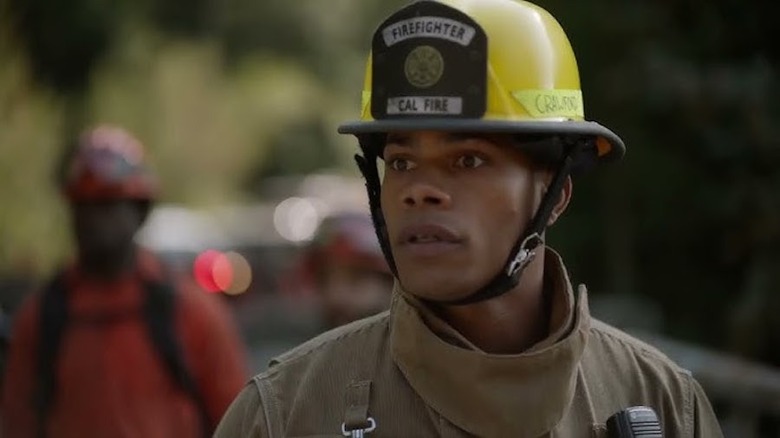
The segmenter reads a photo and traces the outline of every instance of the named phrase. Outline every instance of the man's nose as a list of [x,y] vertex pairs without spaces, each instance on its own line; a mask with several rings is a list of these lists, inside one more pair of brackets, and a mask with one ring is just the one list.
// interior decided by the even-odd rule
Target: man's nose
[[442,208],[448,208],[451,204],[452,200],[450,194],[438,186],[430,182],[419,181],[411,183],[406,189],[403,194],[403,202],[406,207],[419,207],[426,206]]

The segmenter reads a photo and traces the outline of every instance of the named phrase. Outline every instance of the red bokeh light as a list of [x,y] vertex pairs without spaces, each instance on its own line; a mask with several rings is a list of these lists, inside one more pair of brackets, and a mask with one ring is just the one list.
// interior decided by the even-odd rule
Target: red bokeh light
[[198,255],[194,262],[193,269],[194,278],[199,285],[207,291],[215,293],[227,290],[231,285],[233,278],[233,270],[230,261],[226,255],[216,250],[207,250]]

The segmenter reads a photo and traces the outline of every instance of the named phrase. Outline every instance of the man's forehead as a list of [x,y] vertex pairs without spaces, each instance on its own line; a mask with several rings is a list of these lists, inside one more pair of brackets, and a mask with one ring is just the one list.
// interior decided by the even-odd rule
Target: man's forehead
[[476,142],[480,141],[501,146],[510,146],[514,141],[516,136],[511,134],[493,133],[465,132],[457,131],[393,131],[386,133],[384,145],[403,146],[423,146],[430,143],[450,143],[467,142],[471,141]]

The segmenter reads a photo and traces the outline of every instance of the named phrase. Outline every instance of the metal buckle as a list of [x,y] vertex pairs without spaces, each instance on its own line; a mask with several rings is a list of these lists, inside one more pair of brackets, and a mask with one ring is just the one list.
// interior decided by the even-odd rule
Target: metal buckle
[[363,438],[365,434],[371,433],[375,430],[376,426],[376,421],[371,417],[366,418],[370,426],[364,429],[346,430],[346,426],[343,422],[341,427],[342,431],[342,435],[346,437],[357,438]]
[[506,272],[507,276],[511,277],[524,268],[529,264],[535,255],[535,250],[542,241],[541,236],[537,233],[532,233],[523,240],[518,251],[516,256],[509,265]]

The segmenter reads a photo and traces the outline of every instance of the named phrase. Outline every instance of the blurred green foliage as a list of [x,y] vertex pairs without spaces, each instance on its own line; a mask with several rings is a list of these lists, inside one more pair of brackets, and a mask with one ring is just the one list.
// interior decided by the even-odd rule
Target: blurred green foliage
[[[5,0],[0,18],[0,172],[11,183],[0,185],[0,267],[10,268],[25,259],[40,261],[43,270],[65,253],[65,221],[48,173],[53,168],[67,138],[85,123],[114,122],[130,128],[144,141],[162,175],[167,199],[191,203],[216,203],[249,198],[266,176],[292,172],[303,173],[325,167],[352,173],[353,140],[335,134],[337,123],[357,116],[365,57],[373,27],[402,0],[224,0],[141,0]],[[772,22],[780,7],[777,2],[739,2],[735,0],[686,0],[675,2],[592,0],[585,2],[539,0],[563,23],[578,55],[588,116],[614,129],[625,138],[629,150],[624,162],[576,180],[574,201],[565,218],[549,234],[554,246],[564,252],[575,281],[588,282],[594,294],[632,294],[656,299],[665,312],[668,331],[674,335],[711,344],[723,344],[735,322],[755,320],[780,285],[770,273],[780,270],[780,146],[778,142],[778,29]]]
[[[773,2],[700,1],[660,2],[595,1],[574,3],[557,0],[540,1],[563,23],[577,53],[589,116],[614,128],[627,141],[628,153],[624,162],[594,179],[595,186],[575,194],[573,213],[554,237],[567,255],[575,276],[590,282],[594,271],[603,292],[637,294],[650,297],[662,304],[669,333],[697,341],[740,349],[744,345],[763,344],[762,350],[777,350],[769,339],[778,339],[780,324],[756,324],[755,330],[740,330],[748,320],[766,320],[780,310],[774,303],[780,284],[780,249],[780,128],[774,121],[780,115],[777,44],[780,31],[773,23],[780,6]],[[591,240],[571,239],[572,233],[586,232]],[[754,349],[747,353],[767,357],[766,352]]]

